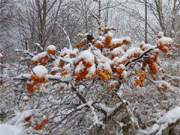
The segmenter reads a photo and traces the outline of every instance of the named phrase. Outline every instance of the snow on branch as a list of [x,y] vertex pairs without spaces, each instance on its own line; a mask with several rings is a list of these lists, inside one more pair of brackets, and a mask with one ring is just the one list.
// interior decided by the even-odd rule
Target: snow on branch
[[38,47],[41,51],[43,51],[43,47],[38,43],[34,43],[34,45]]
[[168,129],[170,129],[174,127],[179,124],[180,120],[180,107],[178,106],[176,106],[176,107],[170,110],[161,117],[159,119],[155,124],[145,130],[139,130],[139,132],[144,134],[148,134],[163,135],[163,132]]
[[118,108],[122,107],[122,103],[120,102],[118,103],[113,107],[109,107],[104,104],[100,103],[96,105],[99,109],[100,107],[105,113],[106,111],[106,120],[108,116],[109,117],[113,114],[114,114],[115,111],[119,109]]
[[[159,70],[158,61],[160,51],[165,53],[170,49],[172,42],[161,42],[161,46],[156,45],[154,46],[147,44],[141,43],[139,47],[134,47],[130,45],[132,41],[130,37],[124,37],[117,39],[113,39],[113,35],[110,31],[114,29],[107,27],[105,27],[100,30],[103,34],[97,37],[89,37],[91,41],[90,46],[79,48],[72,49],[72,46],[69,37],[63,27],[62,28],[66,34],[69,42],[69,48],[64,48],[58,52],[54,45],[49,45],[45,50],[45,51],[33,56],[32,61],[32,68],[34,69],[41,65],[43,71],[43,68],[47,69],[47,73],[43,77],[39,77],[37,73],[31,73],[31,80],[28,84],[27,90],[29,89],[31,94],[36,91],[36,84],[46,83],[50,80],[58,81],[60,82],[65,81],[70,83],[74,81],[76,82],[80,82],[84,80],[92,80],[97,78],[103,81],[107,81],[111,79],[124,79],[132,75],[138,76],[138,78],[145,79],[145,74],[157,74]],[[142,87],[144,83],[141,83],[141,80],[136,80],[136,86],[140,86]],[[145,73],[137,73],[137,75],[131,71],[136,69],[140,70],[135,72],[147,72]],[[168,46],[165,52],[162,48]],[[132,70],[128,69],[129,64],[132,68]],[[24,76],[22,80],[26,80]],[[29,80],[29,78],[26,79]]]
[[15,49],[16,52],[21,52],[28,55],[32,57],[35,55],[28,50],[19,49]]

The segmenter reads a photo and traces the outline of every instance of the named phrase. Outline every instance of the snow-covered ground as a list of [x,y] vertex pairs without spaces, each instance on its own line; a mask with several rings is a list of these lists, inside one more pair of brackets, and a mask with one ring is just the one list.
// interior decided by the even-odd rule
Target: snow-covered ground
[[23,130],[23,128],[21,127],[11,125],[7,124],[0,124],[0,135],[21,135],[21,133]]

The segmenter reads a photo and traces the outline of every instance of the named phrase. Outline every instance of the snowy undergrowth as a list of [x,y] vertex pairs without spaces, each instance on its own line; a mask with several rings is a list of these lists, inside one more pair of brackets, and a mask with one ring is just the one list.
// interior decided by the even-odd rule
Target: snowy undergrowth
[[25,123],[24,119],[29,116],[32,115],[32,111],[26,111],[22,112],[17,112],[14,117],[5,122],[6,123],[0,124],[0,135],[23,135],[23,131],[25,128],[24,123],[25,125]]

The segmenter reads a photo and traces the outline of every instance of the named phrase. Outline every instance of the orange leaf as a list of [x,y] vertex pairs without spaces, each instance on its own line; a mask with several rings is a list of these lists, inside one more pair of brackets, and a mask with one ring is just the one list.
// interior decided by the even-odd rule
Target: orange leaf
[[75,80],[78,81],[80,81],[86,78],[86,76],[88,73],[87,69],[85,69],[79,73],[74,75],[75,76]]
[[146,73],[144,72],[140,72],[136,75],[137,77],[137,78],[134,82],[134,86],[137,87],[137,86],[142,87],[144,86],[145,79],[146,77]]
[[46,126],[44,125],[48,124],[48,119],[43,119],[42,121],[34,126],[33,129],[37,130],[41,130]]
[[111,73],[107,72],[109,71],[103,70],[99,70],[98,69],[97,74],[101,80],[106,81],[110,79],[111,77]]
[[39,77],[33,74],[32,76],[31,74],[31,78],[34,82],[39,83],[46,83],[47,81],[48,80],[44,77]]
[[56,53],[56,50],[47,50],[47,53],[53,55],[57,54]]
[[106,48],[110,48],[111,43],[112,39],[112,37],[108,35],[105,37],[105,39],[104,43]]
[[27,92],[30,94],[34,94],[32,93],[36,92],[37,89],[36,84],[37,83],[31,82],[29,83],[27,83],[26,86]]

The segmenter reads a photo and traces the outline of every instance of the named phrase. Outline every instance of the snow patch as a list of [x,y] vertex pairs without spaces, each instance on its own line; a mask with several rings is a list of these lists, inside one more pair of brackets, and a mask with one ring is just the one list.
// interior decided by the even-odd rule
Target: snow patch
[[21,127],[11,125],[7,124],[1,124],[0,127],[0,135],[20,135],[20,134],[23,130],[23,128]]

